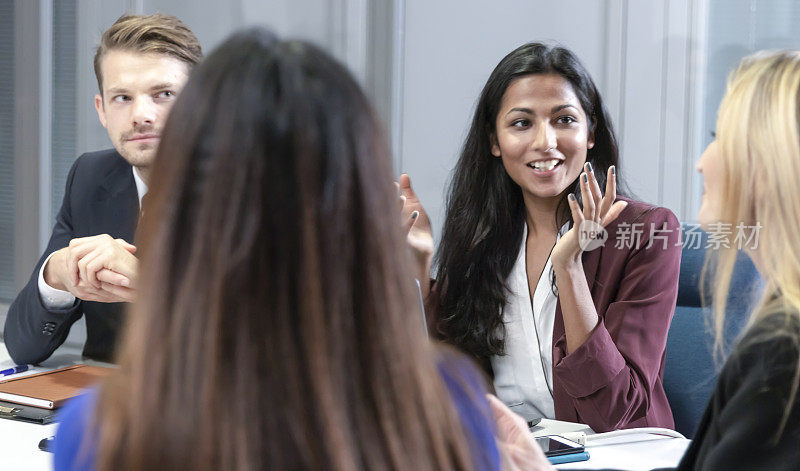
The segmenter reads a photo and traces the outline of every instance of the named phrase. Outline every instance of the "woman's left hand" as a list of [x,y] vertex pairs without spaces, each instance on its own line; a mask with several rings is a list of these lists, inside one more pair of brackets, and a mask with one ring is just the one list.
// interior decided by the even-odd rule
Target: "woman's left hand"
[[608,171],[605,195],[604,197],[592,170],[591,164],[587,162],[584,166],[584,173],[579,177],[583,208],[578,203],[574,195],[570,194],[568,199],[573,221],[573,225],[568,232],[561,237],[551,253],[551,261],[554,268],[567,269],[574,267],[582,267],[581,256],[587,246],[588,238],[582,237],[580,232],[583,228],[585,237],[589,231],[603,229],[618,217],[622,210],[627,206],[627,202],[621,201],[616,201],[616,174],[614,166],[610,167]]

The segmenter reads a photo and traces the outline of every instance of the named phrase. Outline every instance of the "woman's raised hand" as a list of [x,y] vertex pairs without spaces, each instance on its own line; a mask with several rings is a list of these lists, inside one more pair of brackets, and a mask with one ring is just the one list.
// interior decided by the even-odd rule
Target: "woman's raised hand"
[[594,175],[591,164],[587,162],[584,166],[584,171],[579,178],[583,209],[573,194],[569,195],[568,200],[574,224],[566,234],[560,238],[551,255],[551,260],[554,267],[564,268],[581,263],[581,255],[592,240],[581,236],[580,230],[588,233],[602,229],[615,220],[627,205],[625,201],[616,201],[616,170],[613,165],[608,169],[605,196],[601,191],[600,187]]
[[423,296],[427,297],[430,275],[430,267],[434,249],[431,225],[428,216],[411,186],[410,177],[406,174],[402,174],[395,184],[400,194],[401,214],[401,222],[406,232],[406,241],[415,261],[415,275],[420,282],[423,292]]

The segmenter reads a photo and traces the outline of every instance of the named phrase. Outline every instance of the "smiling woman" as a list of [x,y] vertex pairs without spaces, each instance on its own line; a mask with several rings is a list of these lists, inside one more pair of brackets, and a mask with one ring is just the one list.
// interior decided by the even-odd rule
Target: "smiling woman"
[[574,181],[581,172],[587,151],[594,147],[594,132],[589,129],[589,121],[573,88],[567,80],[558,74],[534,74],[519,78],[510,84],[503,96],[495,124],[491,154],[502,159],[506,173],[521,188],[524,199],[556,197]]
[[[449,190],[446,220],[437,258],[439,274],[426,300],[432,331],[473,356],[492,376],[498,397],[528,420],[545,417],[589,424],[596,432],[636,426],[674,426],[662,384],[663,358],[668,328],[675,305],[680,255],[678,221],[670,211],[618,196],[618,145],[603,102],[589,74],[570,50],[531,42],[511,52],[495,68],[483,90]],[[604,228],[609,242],[598,248],[579,242],[579,231],[598,233]],[[419,211],[418,221],[427,221],[424,210],[408,188],[405,212]],[[637,231],[629,242],[618,240],[632,235],[631,227]],[[660,272],[658,279],[646,278],[652,272]]]

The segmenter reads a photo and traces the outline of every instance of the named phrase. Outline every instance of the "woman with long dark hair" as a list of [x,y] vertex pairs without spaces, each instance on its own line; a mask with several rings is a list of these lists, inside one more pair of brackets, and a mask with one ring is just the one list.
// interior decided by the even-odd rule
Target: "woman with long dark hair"
[[[145,209],[141,293],[131,312],[119,358],[120,367],[100,389],[67,406],[56,442],[55,468],[115,470],[252,470],[256,469],[403,470],[499,469],[499,459],[487,400],[468,361],[434,350],[427,341],[400,226],[398,197],[391,190],[391,164],[383,134],[364,95],[346,69],[306,42],[280,41],[258,30],[234,35],[199,66],[177,100],[164,131],[154,168],[151,199]],[[524,439],[531,457],[543,460],[541,452]]]
[[[596,431],[642,426],[674,427],[662,382],[666,337],[676,301],[681,247],[678,221],[670,211],[617,195],[621,187],[616,137],[601,97],[587,71],[568,49],[531,42],[512,51],[497,65],[483,89],[450,186],[443,233],[436,258],[437,281],[426,298],[431,331],[473,356],[492,376],[498,397],[528,420],[545,417],[588,424]],[[420,240],[430,224],[405,175],[399,182],[406,198],[404,214],[418,213],[410,239],[421,261],[417,271],[422,277],[430,261]]]

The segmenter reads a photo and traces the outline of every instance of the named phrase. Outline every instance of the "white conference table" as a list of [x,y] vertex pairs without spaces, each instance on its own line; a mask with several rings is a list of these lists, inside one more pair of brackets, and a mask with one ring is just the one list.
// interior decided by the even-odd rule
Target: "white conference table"
[[[687,439],[675,438],[648,433],[634,433],[636,434],[614,437],[596,438],[588,443],[586,448],[591,458],[587,461],[563,464],[555,466],[558,470],[581,469],[612,469],[637,471],[641,470],[645,471],[657,468],[672,468],[676,467],[691,441]],[[594,434],[588,426],[567,422],[544,419],[532,429],[533,435],[537,437],[574,432],[583,432],[590,436]]]
[[[676,438],[661,438],[650,434],[633,437],[625,437],[626,443],[617,443],[613,440],[588,447],[590,461],[558,465],[557,469],[596,469],[649,470],[655,468],[672,467],[676,466],[690,441]],[[52,469],[52,454],[38,450],[38,444],[41,439],[53,436],[58,424],[39,425],[0,418],[0,469],[34,471]],[[62,347],[52,357],[32,371],[36,372],[83,362],[79,350]],[[556,434],[560,432],[580,430],[580,425],[544,419],[534,430],[536,436]],[[15,366],[8,354],[4,344],[0,341],[0,370]],[[88,360],[86,363],[98,364]]]
[[590,442],[586,449],[589,453],[590,460],[582,462],[565,464],[556,466],[558,470],[581,469],[611,469],[637,471],[646,471],[656,468],[673,468],[677,466],[691,441],[687,439],[663,437],[649,434],[640,434],[633,437],[624,437],[625,442],[619,442],[615,439],[604,440],[600,443]]

